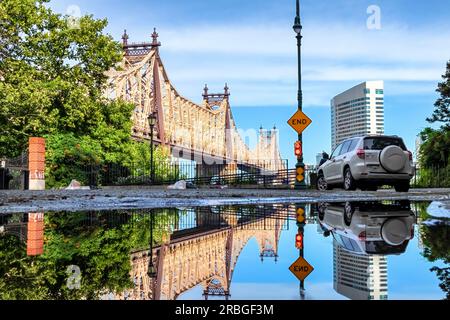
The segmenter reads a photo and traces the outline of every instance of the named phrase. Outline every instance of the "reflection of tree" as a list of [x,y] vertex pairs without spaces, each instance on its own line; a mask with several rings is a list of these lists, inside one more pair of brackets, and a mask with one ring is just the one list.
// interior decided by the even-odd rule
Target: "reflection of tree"
[[[45,254],[37,257],[27,257],[25,243],[21,242],[19,238],[10,235],[0,236],[0,299],[99,299],[103,294],[121,292],[133,286],[130,279],[130,251],[149,247],[150,238],[150,214],[135,214],[119,212],[105,213],[47,213],[45,217],[46,230],[45,235]],[[154,243],[160,243],[162,239],[170,230],[177,217],[177,211],[169,211],[155,213]],[[67,268],[71,264],[79,267],[82,273],[81,286],[80,290],[71,290],[66,286],[68,277]]]
[[[435,262],[440,260],[444,262],[446,266],[450,266],[450,251],[448,245],[448,241],[449,237],[447,224],[444,223],[431,226],[423,225],[421,227],[421,235],[423,239],[424,247],[423,255],[431,262]],[[436,273],[441,282],[440,287],[446,294],[448,299],[450,299],[450,267],[441,268],[435,266],[430,270]],[[420,214],[422,218],[427,218],[426,207],[421,206]]]

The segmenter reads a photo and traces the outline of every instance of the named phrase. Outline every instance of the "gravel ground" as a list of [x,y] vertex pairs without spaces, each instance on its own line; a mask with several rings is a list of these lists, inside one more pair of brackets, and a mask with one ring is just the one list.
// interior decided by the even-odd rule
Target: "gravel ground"
[[63,190],[31,191],[0,191],[0,213],[43,211],[70,211],[145,208],[191,207],[221,205],[267,203],[285,203],[302,202],[306,203],[321,202],[388,200],[437,201],[450,201],[450,189],[415,189],[407,193],[397,193],[392,190],[383,190],[376,192],[347,192],[339,190],[335,191],[321,192],[313,190],[302,191],[290,190],[240,189],[229,189],[167,190],[159,188],[137,187],[121,187],[119,188],[105,188],[101,190],[77,190],[73,191]]

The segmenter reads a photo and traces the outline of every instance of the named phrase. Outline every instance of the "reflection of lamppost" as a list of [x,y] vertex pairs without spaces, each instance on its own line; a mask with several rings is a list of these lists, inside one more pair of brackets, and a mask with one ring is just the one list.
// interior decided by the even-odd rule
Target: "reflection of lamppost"
[[153,258],[153,229],[154,213],[152,209],[151,211],[150,230],[150,248],[149,265],[147,275],[148,273],[149,278],[153,279],[156,278],[157,274],[157,271],[155,265],[154,267]]
[[156,117],[155,113],[151,113],[148,118],[148,121],[150,129],[150,140],[151,152],[150,156],[151,156],[150,162],[151,176],[151,181],[153,185],[155,177],[154,170],[153,152],[154,146],[153,148],[154,129],[154,128],[156,124]]

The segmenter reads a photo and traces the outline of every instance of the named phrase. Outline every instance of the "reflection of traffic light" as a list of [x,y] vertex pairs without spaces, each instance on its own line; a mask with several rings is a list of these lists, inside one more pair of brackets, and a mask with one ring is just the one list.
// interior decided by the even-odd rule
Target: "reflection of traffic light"
[[302,143],[300,141],[296,141],[298,142],[295,142],[295,156],[297,157],[301,157],[303,153],[302,152]]
[[297,181],[301,182],[304,181],[305,178],[304,177],[305,169],[302,167],[300,167],[296,169],[296,177]]
[[305,224],[306,219],[305,216],[305,210],[302,208],[298,208],[296,212],[296,219],[298,224]]
[[300,233],[296,235],[296,241],[295,239],[296,244],[296,248],[300,250],[301,249],[303,249],[303,234]]

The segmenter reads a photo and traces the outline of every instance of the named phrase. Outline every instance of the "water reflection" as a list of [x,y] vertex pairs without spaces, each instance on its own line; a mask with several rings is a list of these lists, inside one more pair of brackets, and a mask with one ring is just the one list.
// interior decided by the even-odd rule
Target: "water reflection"
[[[186,211],[177,222],[175,229],[150,252],[146,250],[132,252],[132,267],[131,274],[135,285],[132,290],[126,290],[121,294],[113,297],[120,299],[141,299],[172,300],[177,299],[180,294],[198,285],[203,286],[203,296],[206,300],[211,297],[222,297],[227,299],[231,296],[230,289],[234,270],[241,252],[251,238],[256,238],[259,245],[259,255],[262,261],[271,257],[276,263],[278,256],[278,244],[282,230],[287,228],[288,208],[283,206],[267,206],[261,207],[223,208],[201,209]],[[147,277],[149,265],[153,265],[157,271],[151,277]]]
[[[278,275],[285,275],[292,284],[296,282],[284,264],[282,252],[296,252],[295,235],[298,225],[297,205],[267,205],[263,206],[217,207],[207,208],[64,213],[40,213],[0,215],[0,299],[80,299],[173,300],[194,288],[202,288],[198,298],[208,299],[213,298],[229,299],[233,295],[232,284],[238,261],[252,238],[257,244],[258,251],[246,251],[246,254],[271,265],[275,273],[257,281],[263,282]],[[321,238],[331,244],[333,274],[329,273],[337,293],[351,299],[388,299],[388,256],[402,256],[408,249],[408,245],[414,237],[414,227],[418,220],[424,256],[432,262],[443,261],[448,267],[448,225],[422,223],[426,218],[421,207],[404,202],[362,202],[356,203],[300,205],[306,212],[306,224],[316,224]],[[442,268],[442,264],[432,269],[440,280],[443,291],[448,292],[448,268]],[[303,228],[308,242],[308,259],[314,250],[314,242],[308,234],[309,228]],[[318,273],[328,270],[326,263],[314,266]],[[79,276],[79,287],[70,286]],[[69,270],[79,270],[80,274],[67,273]],[[242,263],[238,269],[251,267]]]
[[318,207],[320,224],[324,232],[324,236],[333,235],[333,271],[334,289],[340,294],[351,299],[364,300],[388,300],[388,276],[387,255],[398,255],[404,253],[410,240],[414,237],[414,226],[416,217],[408,201],[390,203],[372,202],[339,203],[335,204],[319,203]]

